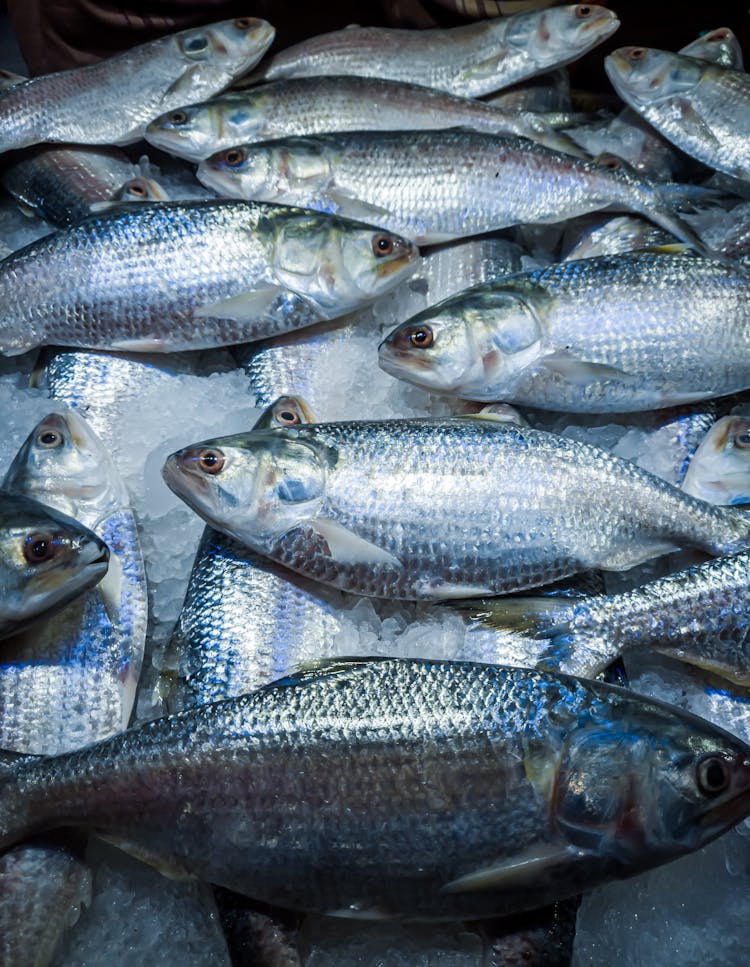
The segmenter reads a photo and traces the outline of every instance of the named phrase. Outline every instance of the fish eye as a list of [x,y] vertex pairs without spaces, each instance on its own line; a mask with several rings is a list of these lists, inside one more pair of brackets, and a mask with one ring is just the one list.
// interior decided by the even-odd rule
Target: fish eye
[[233,21],[233,25],[240,30],[247,30],[252,26],[254,22],[253,18],[244,17],[242,18],[238,18]]
[[273,412],[276,419],[281,425],[288,426],[297,425],[301,423],[299,414],[287,406],[283,406]]
[[138,182],[134,182],[128,186],[127,191],[132,194],[142,197],[146,197],[147,192],[144,186]]
[[174,125],[181,125],[186,124],[188,120],[188,116],[186,112],[181,110],[173,111],[168,117],[168,122]]
[[730,783],[730,767],[726,760],[718,756],[709,755],[699,761],[696,768],[696,779],[700,791],[709,796],[715,796],[726,790]]
[[376,256],[385,256],[391,254],[393,251],[394,246],[393,239],[388,236],[383,234],[379,234],[374,237],[372,241],[372,247],[373,251]]
[[613,155],[604,155],[599,160],[599,164],[611,170],[618,170],[621,168],[622,164],[620,159]]
[[61,538],[48,533],[34,533],[26,537],[24,541],[23,551],[26,561],[30,564],[34,565],[43,563],[55,557],[61,545]]
[[631,49],[629,54],[629,58],[634,61],[639,61],[643,60],[646,56],[647,52],[645,48],[639,47],[635,47]]
[[53,449],[62,446],[63,442],[62,434],[52,430],[46,430],[39,434],[36,441],[39,446],[44,449]]
[[720,41],[727,40],[729,36],[729,32],[724,29],[720,29],[715,31],[706,38],[710,42],[716,42]]
[[736,433],[733,438],[733,442],[736,447],[740,449],[750,449],[750,430],[746,429]]
[[578,5],[575,10],[575,16],[579,19],[585,19],[591,16],[592,12],[591,6],[585,5]]
[[222,451],[215,449],[207,449],[200,452],[198,456],[198,463],[201,469],[206,473],[212,475],[218,474],[224,466],[225,462],[225,457]]
[[208,37],[205,35],[200,35],[187,40],[184,48],[187,53],[199,53],[208,48]]
[[432,329],[428,326],[419,326],[409,333],[408,338],[411,345],[420,348],[428,348],[433,345],[434,339],[434,335]]
[[231,167],[240,167],[246,158],[246,154],[244,150],[237,148],[232,148],[224,153],[223,158],[224,163]]

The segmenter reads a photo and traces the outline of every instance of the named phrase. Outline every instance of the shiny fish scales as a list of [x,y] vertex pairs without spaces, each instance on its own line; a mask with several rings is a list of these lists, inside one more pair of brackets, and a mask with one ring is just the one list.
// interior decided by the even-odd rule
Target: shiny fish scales
[[700,719],[618,689],[575,679],[486,665],[385,660],[343,663],[279,682],[252,694],[163,719],[66,756],[19,763],[0,782],[0,845],[7,846],[29,832],[57,825],[84,825],[121,839],[159,863],[280,906],[352,917],[455,918],[480,917],[542,905],[613,877],[626,876],[701,846],[743,818],[750,809],[750,748]]
[[548,409],[575,412],[623,412],[657,408],[734,392],[750,386],[750,277],[741,265],[729,265],[698,257],[638,252],[565,262],[475,288],[424,311],[392,332],[380,347],[380,364],[387,372],[432,391],[480,401],[501,400]]
[[12,87],[0,97],[0,149],[5,151],[43,142],[61,142],[83,144],[128,144],[140,139],[148,122],[160,113],[187,101],[210,97],[225,88],[235,77],[255,65],[273,40],[274,30],[266,21],[250,18],[240,18],[166,36],[91,65],[37,77]]
[[478,97],[572,61],[611,35],[620,26],[615,14],[597,5],[572,5],[552,10],[537,11],[446,29],[402,30],[374,27],[354,27],[314,37],[274,55],[253,75],[254,79],[273,80],[304,76],[337,75],[375,77],[420,84],[466,97]]
[[38,240],[0,263],[0,289],[5,309],[0,315],[0,350],[10,355],[48,344],[141,351],[160,351],[212,347],[259,338],[339,315],[389,289],[413,269],[418,253],[414,246],[395,236],[356,223],[292,209],[250,203],[210,201],[129,206],[89,218],[81,224]]
[[[741,512],[712,506],[685,495],[659,479],[599,449],[539,431],[477,418],[321,424],[236,435],[196,444],[168,457],[163,473],[168,485],[209,523],[297,572],[354,593],[403,599],[469,597],[482,587],[487,594],[500,594],[544,584],[589,568],[621,570],[677,546],[696,546],[714,554],[739,552],[749,545],[750,521]],[[594,507],[589,499],[592,491],[602,496]]]

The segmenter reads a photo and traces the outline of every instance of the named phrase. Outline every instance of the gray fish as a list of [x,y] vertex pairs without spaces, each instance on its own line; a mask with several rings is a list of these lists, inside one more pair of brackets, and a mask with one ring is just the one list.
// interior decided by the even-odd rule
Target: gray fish
[[573,153],[579,152],[570,140],[558,135],[534,115],[515,112],[504,112],[475,100],[459,97],[417,85],[370,78],[346,77],[318,77],[276,81],[252,90],[182,107],[157,117],[146,129],[146,141],[179,157],[198,162],[219,151],[236,145],[293,136],[340,131],[378,131],[439,129],[465,127],[490,133],[511,134],[532,138]]
[[623,570],[677,546],[696,546],[712,554],[736,553],[750,546],[750,520],[740,511],[712,506],[688,496],[650,474],[595,447],[514,424],[479,418],[318,424],[240,434],[190,446],[169,457],[162,472],[169,486],[210,524],[293,570],[346,591],[378,597],[410,599],[471,597],[482,587],[485,594],[500,594],[540,585],[589,569]]
[[199,201],[124,206],[34,242],[0,262],[0,351],[11,355],[49,344],[142,352],[160,352],[211,347],[257,339],[341,315],[388,290],[413,269],[419,253],[412,244],[390,233],[335,217],[258,203]]
[[265,21],[253,18],[242,18],[191,29],[159,38],[94,64],[37,77],[8,89],[0,98],[0,150],[5,151],[43,142],[123,145],[142,139],[146,125],[160,113],[171,110],[188,101],[212,97],[257,63],[274,38],[274,28]]
[[17,635],[6,642],[0,674],[0,748],[40,754],[56,754],[113,734],[127,727],[133,708],[146,637],[147,597],[144,569],[136,529],[127,494],[107,450],[81,418],[73,413],[49,415],[35,427],[5,476],[3,487],[12,492],[33,496],[74,515],[93,529],[110,548],[110,570],[104,581],[33,633]]
[[597,5],[569,5],[550,10],[521,13],[511,17],[477,22],[447,29],[406,30],[377,27],[354,27],[319,35],[276,54],[257,70],[251,79],[271,81],[290,78],[329,75],[374,77],[419,84],[465,97],[479,97],[574,60],[613,34],[620,24],[614,13]]
[[62,757],[18,762],[0,781],[0,846],[6,847],[33,831],[61,825],[94,828],[168,869],[190,874],[284,908],[361,918],[442,919],[490,916],[540,906],[612,878],[627,876],[701,847],[750,813],[750,747],[697,717],[615,687],[520,669],[473,664],[384,660],[336,663],[292,677],[245,696],[163,719]]
[[743,72],[730,70],[686,56],[642,47],[624,47],[605,58],[605,67],[612,84],[623,99],[662,135],[690,156],[719,171],[746,180],[750,178],[750,76]]
[[[0,490],[0,637],[4,638],[17,632],[44,615],[58,610],[101,580],[107,572],[108,556],[107,546],[86,527],[69,517],[32,499]],[[0,651],[5,658],[5,643]]]
[[605,208],[636,211],[704,251],[704,247],[693,230],[666,206],[656,186],[629,172],[578,159],[524,139],[463,130],[417,132],[363,132],[321,135],[237,146],[212,156],[198,166],[198,179],[222,195],[298,206],[368,220],[424,245],[498,230],[521,223],[552,223]]
[[417,315],[393,331],[380,347],[380,365],[389,373],[431,391],[481,401],[500,400],[552,410],[597,413],[654,409],[735,392],[750,386],[750,277],[742,266],[684,255],[636,252],[561,263],[473,288]]
[[65,933],[78,919],[82,907],[89,904],[91,896],[91,873],[87,866],[72,853],[55,847],[34,844],[19,846],[0,856],[0,964],[4,967],[48,967]]

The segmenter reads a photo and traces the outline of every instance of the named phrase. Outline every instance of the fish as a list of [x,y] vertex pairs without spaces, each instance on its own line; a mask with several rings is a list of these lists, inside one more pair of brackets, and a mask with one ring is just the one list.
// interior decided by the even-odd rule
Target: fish
[[565,257],[569,260],[593,258],[604,255],[612,255],[639,250],[661,248],[675,244],[675,236],[641,218],[629,215],[609,218],[598,223],[580,235]]
[[703,32],[692,42],[679,50],[680,55],[692,57],[725,68],[737,71],[744,70],[743,54],[738,38],[730,28],[722,27]]
[[432,244],[495,231],[522,223],[555,223],[607,207],[639,212],[706,254],[707,250],[691,227],[664,203],[657,187],[628,171],[580,160],[525,139],[463,130],[417,132],[362,132],[320,135],[238,146],[212,156],[198,166],[198,179],[221,195],[286,204],[368,220],[421,244]]
[[573,61],[612,35],[620,25],[615,13],[597,5],[568,5],[551,10],[520,13],[510,17],[465,24],[457,27],[420,30],[349,26],[345,29],[318,35],[273,55],[252,76],[253,82],[326,75],[371,77],[418,84],[465,97],[479,97]]
[[203,879],[277,907],[351,918],[474,919],[532,908],[564,898],[612,878],[628,876],[702,847],[750,813],[750,746],[697,717],[613,686],[521,669],[477,664],[386,660],[335,662],[291,676],[248,695],[164,718],[64,756],[17,761],[0,780],[0,849],[31,833],[60,825],[91,828],[168,870]]
[[275,81],[247,91],[181,107],[164,113],[148,125],[145,136],[149,143],[179,157],[198,162],[221,150],[243,144],[295,136],[341,131],[378,131],[439,129],[465,127],[490,133],[513,134],[542,141],[552,147],[579,152],[573,142],[553,132],[544,121],[529,113],[502,111],[472,99],[462,98],[418,85],[371,78],[345,77],[315,77]]
[[99,586],[69,605],[50,622],[30,632],[6,640],[0,667],[0,747],[21,753],[58,754],[126,729],[132,713],[145,644],[148,615],[146,579],[136,526],[125,489],[106,449],[81,417],[73,412],[50,414],[34,428],[8,470],[2,486],[9,492],[34,497],[83,521],[110,549],[110,570]]
[[217,94],[258,62],[273,40],[275,29],[264,20],[246,17],[190,29],[159,38],[93,64],[36,77],[7,89],[0,97],[0,151],[19,149],[43,142],[104,145],[124,145],[140,140],[148,123],[159,114],[174,109],[191,100],[200,100]]
[[330,216],[253,202],[211,201],[144,203],[93,215],[80,224],[39,239],[0,262],[0,351],[11,356],[47,344],[133,352],[164,352],[213,347],[256,339],[335,317],[375,298],[414,270],[419,252],[412,243],[374,227]]
[[750,503],[750,418],[739,413],[719,418],[701,442],[687,469],[681,488],[691,495],[718,505],[736,505]]
[[90,869],[74,852],[53,845],[29,844],[19,846],[0,856],[0,963],[6,967],[43,967],[51,963],[67,930],[75,924],[83,906],[88,906],[91,900],[92,878]]
[[737,553],[750,546],[750,517],[733,508],[718,508],[691,497],[645,471],[598,448],[516,424],[478,418],[365,421],[308,425],[238,434],[194,444],[168,456],[162,472],[167,485],[210,525],[304,576],[365,596],[407,600],[460,598],[508,593],[549,583],[588,569],[623,570],[677,547],[694,546],[714,555]]
[[433,392],[479,401],[501,400],[542,409],[586,413],[625,412],[662,408],[739,391],[750,386],[750,317],[747,307],[750,277],[740,263],[726,263],[685,254],[634,252],[559,263],[476,287],[423,311],[391,332],[379,348],[379,363],[388,373]]
[[735,71],[686,56],[644,47],[622,47],[605,58],[605,68],[611,82],[623,100],[667,139],[687,154],[718,171],[745,180],[750,179],[750,121],[750,77],[744,71]]
[[[40,618],[61,608],[103,579],[107,571],[109,552],[103,541],[79,522],[33,499],[0,490],[0,638],[6,639]],[[5,659],[5,642],[0,645],[0,661]]]

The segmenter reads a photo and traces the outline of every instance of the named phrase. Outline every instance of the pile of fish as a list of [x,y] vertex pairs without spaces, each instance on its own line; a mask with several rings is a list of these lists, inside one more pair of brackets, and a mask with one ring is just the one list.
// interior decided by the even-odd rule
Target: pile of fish
[[[576,4],[424,32],[352,26],[266,57],[275,29],[249,16],[173,34],[88,67],[28,80],[5,72],[0,80],[0,244],[0,396],[4,473],[0,487],[0,967],[98,962],[241,965],[463,965],[664,963],[666,948],[643,961],[634,938],[598,933],[592,917],[626,923],[644,875],[680,878],[681,863],[713,864],[712,889],[735,894],[750,866],[743,821],[750,817],[750,227],[750,82],[731,29],[709,31],[678,53],[625,46],[604,59],[621,108],[570,88],[566,66],[615,33],[617,15],[600,6]],[[129,903],[162,898],[153,950],[104,942],[116,876]],[[676,887],[654,887],[665,927],[680,932]],[[738,963],[732,940],[711,963]]]

